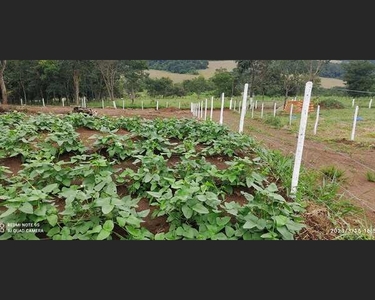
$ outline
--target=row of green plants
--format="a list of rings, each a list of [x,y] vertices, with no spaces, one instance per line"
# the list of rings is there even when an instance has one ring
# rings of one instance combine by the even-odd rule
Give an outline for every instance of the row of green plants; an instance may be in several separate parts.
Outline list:
[[[12,174],[6,166],[0,166],[0,222],[7,224],[33,223],[41,227],[43,233],[5,231],[0,239],[102,240],[106,239],[147,240],[176,240],[180,239],[215,240],[263,240],[294,239],[303,227],[304,193],[302,188],[295,199],[288,196],[292,169],[292,159],[262,148],[250,137],[231,132],[228,128],[209,121],[201,122],[191,119],[157,119],[94,117],[81,114],[60,115],[40,114],[30,116],[15,112],[0,115],[0,127],[4,129],[0,139],[0,158],[18,157],[23,161],[22,169],[16,174]],[[169,228],[160,232],[150,232],[143,219],[147,217],[164,217]],[[91,149],[84,145],[76,131],[80,126],[93,130]],[[227,167],[221,170],[209,159],[213,157],[221,157],[225,159]],[[145,198],[151,208],[140,211],[138,204]],[[229,199],[238,192],[243,204]],[[129,134],[117,134],[119,129],[127,130]],[[120,167],[125,161],[134,167]],[[177,158],[177,163],[169,164],[171,158]]]

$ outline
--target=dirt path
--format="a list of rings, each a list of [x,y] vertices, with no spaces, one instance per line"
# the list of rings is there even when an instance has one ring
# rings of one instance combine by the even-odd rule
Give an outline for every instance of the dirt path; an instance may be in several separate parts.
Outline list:
[[[375,224],[375,183],[367,180],[366,175],[367,171],[371,171],[375,172],[375,149],[357,148],[353,144],[351,154],[343,153],[333,149],[328,145],[324,143],[310,140],[306,138],[303,155],[303,164],[307,167],[317,169],[327,166],[335,166],[340,169],[345,171],[344,175],[347,179],[342,185],[341,191],[346,198],[364,209],[369,220],[373,224]],[[287,155],[294,155],[296,148],[297,138],[296,134],[290,132],[285,129],[275,129],[263,123],[259,120],[246,118],[244,128],[244,132],[254,137],[257,141],[261,142],[268,148],[273,149],[277,149]],[[239,119],[239,113],[227,110],[224,116],[224,123],[230,127],[233,131],[238,131]],[[214,111],[213,120],[219,122],[219,111]]]
[[[156,109],[124,109],[124,110],[120,108],[116,109],[112,108],[99,108],[94,110],[98,111],[98,116],[106,115],[111,116],[123,116],[127,117],[132,116],[138,116],[150,119],[157,118],[168,118],[177,117],[175,118],[191,117],[190,109],[181,110],[177,108],[161,108],[157,111]],[[34,106],[15,106],[7,105],[9,106],[1,105],[0,109],[2,108],[7,111],[11,111],[16,110],[20,112],[31,113],[43,113],[66,114],[72,112],[73,107],[68,107],[48,106],[44,107]]]

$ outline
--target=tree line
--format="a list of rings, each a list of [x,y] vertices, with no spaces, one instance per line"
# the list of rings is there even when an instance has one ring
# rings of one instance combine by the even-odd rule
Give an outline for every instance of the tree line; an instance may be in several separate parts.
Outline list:
[[[242,94],[244,83],[249,83],[249,94],[272,96],[278,96],[283,95],[286,99],[291,96],[303,94],[304,86],[307,80],[312,80],[315,88],[319,86],[319,77],[329,61],[325,60],[236,60],[237,67],[230,71],[219,68],[209,80],[201,76],[175,84],[170,78],[151,79],[147,71],[149,67],[147,60],[0,60],[0,85],[2,97],[2,103],[18,102],[21,97],[26,102],[44,98],[46,103],[53,101],[60,101],[64,98],[70,103],[80,104],[80,97],[84,96],[90,100],[113,99],[129,97],[133,103],[140,92],[147,92],[151,97],[162,96],[166,97],[183,96],[195,93],[198,97],[203,94],[208,94],[216,97],[223,93],[227,96],[237,96]],[[343,77],[349,89],[371,91],[375,86],[375,65],[368,61],[351,61],[342,65],[344,72]]]

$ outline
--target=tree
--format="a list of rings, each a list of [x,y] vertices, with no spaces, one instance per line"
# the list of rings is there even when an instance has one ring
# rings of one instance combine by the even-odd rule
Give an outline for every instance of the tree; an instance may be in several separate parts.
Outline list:
[[[76,105],[80,105],[79,104],[80,84],[81,78],[84,71],[89,68],[92,68],[92,65],[90,61],[86,60],[63,60],[62,63],[66,66],[64,66],[67,71],[67,72],[71,73],[73,79],[74,95],[74,99],[76,103]]]
[[[191,80],[184,80],[183,82],[183,86],[186,91],[192,93],[196,93],[198,96],[199,99],[200,94],[206,91],[208,91],[212,88],[209,82],[203,76],[199,76],[195,78],[194,78]]]
[[[215,72],[214,76],[210,79],[213,83],[215,87],[216,91],[216,95],[219,96],[223,93],[228,96],[233,95],[234,89],[233,87],[234,83],[234,79],[231,72],[229,72],[225,69],[217,69]]]
[[[96,60],[96,65],[100,71],[103,77],[103,79],[107,88],[108,94],[112,102],[113,100],[114,102],[114,93],[115,85],[116,81],[119,76],[120,61],[118,60],[98,60],[97,62]]]
[[[148,92],[152,97],[159,96],[168,96],[172,94],[174,86],[173,87],[173,82],[170,78],[162,77],[163,78],[150,79],[152,78],[147,79],[147,88]]]
[[[249,83],[248,93],[251,95],[256,87],[256,82],[258,86],[263,84],[263,82],[265,79],[263,75],[261,74],[265,74],[267,68],[268,68],[270,61],[264,60],[238,60],[236,61],[238,70],[242,77],[246,79],[245,81]]]
[[[368,61],[364,60],[355,60],[348,63],[343,63],[344,74],[343,78],[348,89],[358,91],[370,91],[375,83],[375,65]],[[349,94],[356,95],[356,93],[350,90]]]
[[[323,67],[329,63],[331,61],[329,60],[305,60],[304,62],[307,70],[306,70],[308,75],[307,80],[312,81],[315,85],[315,83],[319,82],[319,74]]]
[[[288,97],[290,92],[294,90],[294,91],[303,83],[306,72],[306,69],[303,61],[297,60],[274,60],[271,67],[273,73],[278,75],[280,81],[282,85],[284,92],[284,108]]]
[[[4,73],[6,66],[7,61],[5,60],[0,60],[0,86],[2,94],[3,104],[8,104],[7,92],[4,77]]]
[[[148,69],[147,60],[126,60],[121,62],[121,73],[123,74],[125,82],[125,89],[130,95],[132,103],[134,103],[135,97],[135,93],[139,91],[144,81],[148,76],[144,71]]]

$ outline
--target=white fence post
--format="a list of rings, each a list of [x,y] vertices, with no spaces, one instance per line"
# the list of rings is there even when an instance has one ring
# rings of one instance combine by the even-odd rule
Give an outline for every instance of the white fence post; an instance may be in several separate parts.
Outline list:
[[[122,107],[124,111],[125,107],[125,101],[126,100],[122,99],[122,105],[124,107]]]
[[[251,106],[251,118],[254,118],[254,103],[252,103]]]
[[[43,97],[42,99],[42,104],[44,108],[45,106],[45,102]]]
[[[291,126],[292,120],[293,108],[293,104],[291,104],[290,111],[289,122],[289,126]]]
[[[224,103],[224,93],[222,93],[221,96],[221,106],[220,117],[219,124],[222,125],[223,123],[223,119]]]
[[[208,100],[206,98],[205,100],[205,108],[204,119],[206,122],[207,118],[207,108],[208,102],[207,104]]]
[[[263,118],[264,108],[264,104],[262,101],[261,108],[261,118]]]
[[[373,99],[370,99],[369,104],[369,109],[371,109]]]
[[[314,135],[316,135],[317,131],[318,124],[319,120],[320,109],[320,105],[318,105],[317,108],[317,112],[316,119],[314,127]]]
[[[113,101],[113,106],[116,110],[117,108],[116,101]]]
[[[274,105],[273,116],[276,117],[276,107],[277,105],[275,101]]]
[[[255,103],[255,109],[259,108],[258,107],[258,100],[256,100]]]
[[[229,104],[229,109],[232,110],[232,106],[233,98],[231,98]]]
[[[65,105],[64,104],[65,100],[66,99],[62,98],[62,104],[63,108]]]
[[[300,169],[302,158],[304,144],[305,134],[308,116],[309,107],[311,95],[312,87],[313,83],[310,81],[308,81],[305,86],[305,91],[302,110],[298,137],[296,153],[295,154],[294,166],[292,178],[291,191],[291,195],[295,195],[297,191]]]
[[[242,108],[240,118],[239,129],[239,133],[242,133],[243,131],[244,124],[244,120],[246,112],[246,102],[248,90],[248,83],[246,83],[244,87],[243,98],[242,104]]]
[[[211,97],[211,108],[210,115],[210,119],[212,122],[213,114],[213,97]]]
[[[354,107],[355,101],[354,97],[352,100],[352,107]]]
[[[159,106],[159,102],[157,100],[156,105],[156,110],[158,110]]]
[[[102,109],[104,109],[104,100],[102,98]]]
[[[353,125],[351,135],[351,140],[354,140],[355,136],[356,125],[357,121],[358,112],[359,106],[357,105],[355,109],[354,117],[353,121]]]

